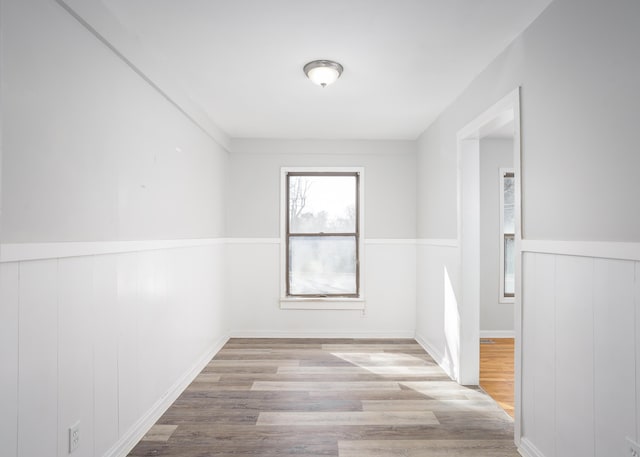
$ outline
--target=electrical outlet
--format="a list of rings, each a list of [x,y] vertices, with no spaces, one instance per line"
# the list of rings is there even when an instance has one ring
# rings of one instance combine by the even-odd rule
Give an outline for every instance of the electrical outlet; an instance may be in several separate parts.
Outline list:
[[[80,440],[80,422],[77,422],[69,428],[69,455],[76,450],[79,444]]]
[[[629,452],[626,456],[633,457],[640,457],[640,446],[629,438],[627,436],[627,443]]]

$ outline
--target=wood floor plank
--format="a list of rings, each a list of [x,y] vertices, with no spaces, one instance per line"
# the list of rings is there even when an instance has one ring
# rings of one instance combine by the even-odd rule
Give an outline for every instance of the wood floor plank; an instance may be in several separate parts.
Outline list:
[[[195,382],[216,382],[220,381],[220,375],[218,374],[207,373],[203,372],[203,373],[199,374],[194,381]]]
[[[394,352],[382,352],[378,351],[360,352],[354,350],[353,352],[331,352],[336,360],[342,360],[355,365],[379,365],[384,366],[407,365],[426,365],[437,366],[429,356],[423,352],[410,353]]]
[[[429,375],[423,375],[421,376],[413,374],[402,375],[378,374],[364,371],[364,372],[350,374],[346,373],[326,374],[294,374],[260,373],[261,383],[268,382],[288,383],[297,382],[308,383],[312,382],[353,383],[366,383],[386,381],[398,383],[399,382],[410,382],[417,379],[438,381],[436,380],[449,379],[443,376]],[[230,384],[242,384],[252,381],[257,373],[252,373],[242,372],[236,373],[226,372],[228,373],[211,372],[212,375],[218,375],[220,378],[218,382]]]
[[[361,400],[363,411],[465,411],[469,412],[474,411],[483,411],[499,409],[498,405],[493,400],[471,400],[466,399],[462,400]]]
[[[374,440],[370,441],[339,441],[339,457],[395,457],[399,456],[407,457],[515,457],[520,455],[515,450],[513,444],[510,440]]]
[[[379,457],[395,456],[414,457],[475,456],[510,457],[518,455],[513,444],[513,421],[479,388],[459,386],[444,374],[430,356],[412,340],[402,339],[239,339],[230,340],[166,412],[143,440],[128,455],[139,457]]]
[[[410,351],[423,352],[420,346],[414,342],[415,343],[403,344],[359,344],[355,343],[347,344],[323,344],[321,349],[331,352],[351,352],[356,351],[377,352],[394,351],[403,352]]]
[[[331,412],[261,412],[256,425],[286,426],[329,425],[333,426],[352,425],[383,425],[392,426],[415,425],[435,425],[439,423],[432,411],[375,411],[341,412],[333,411]]]
[[[166,442],[177,429],[177,425],[169,425],[155,424],[145,435],[141,440],[144,441]]]
[[[225,367],[237,368],[244,367],[276,367],[295,366],[299,366],[299,360],[272,360],[268,359],[246,360],[237,360],[233,359],[229,360],[220,360],[212,359],[207,366],[212,368]]]
[[[459,385],[452,381],[446,381],[442,382],[436,381],[403,381],[401,385],[414,390],[426,396],[437,399],[446,399],[465,398],[473,400],[474,399],[486,399],[486,394],[482,392],[482,391]]]
[[[439,377],[443,378],[446,376],[438,366],[404,366],[400,365],[390,366],[366,365],[360,365],[358,366],[316,367],[303,366],[287,367],[279,367],[276,374],[283,375],[321,375],[329,377],[346,374],[367,374],[380,376],[419,377]]]
[[[267,390],[290,391],[350,391],[373,390],[399,390],[400,386],[397,382],[389,381],[365,381],[343,382],[320,381],[314,382],[302,382],[270,381],[255,381],[251,387],[251,390]]]

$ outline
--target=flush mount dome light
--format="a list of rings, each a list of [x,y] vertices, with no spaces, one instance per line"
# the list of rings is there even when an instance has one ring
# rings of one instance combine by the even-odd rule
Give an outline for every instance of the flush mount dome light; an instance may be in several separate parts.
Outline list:
[[[340,76],[343,71],[343,66],[336,62],[328,60],[316,60],[308,63],[303,68],[304,72],[311,81],[318,85],[322,86],[323,88],[335,82]]]

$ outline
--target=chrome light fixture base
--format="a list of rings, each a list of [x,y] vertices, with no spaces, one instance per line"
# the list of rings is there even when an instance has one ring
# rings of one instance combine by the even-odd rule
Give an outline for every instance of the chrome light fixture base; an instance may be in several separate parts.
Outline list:
[[[303,71],[310,80],[323,88],[335,82],[341,75],[344,69],[341,64],[330,60],[315,60],[308,63],[303,67]]]

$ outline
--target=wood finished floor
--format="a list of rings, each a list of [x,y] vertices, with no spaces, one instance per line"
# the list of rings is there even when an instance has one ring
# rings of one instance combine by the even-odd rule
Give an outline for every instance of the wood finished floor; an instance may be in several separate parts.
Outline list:
[[[513,422],[497,404],[479,389],[460,386],[451,381],[414,340],[231,339],[132,451],[129,456],[216,457],[279,457],[392,457],[514,457],[519,456],[513,443]]]
[[[480,343],[480,385],[484,391],[488,394],[512,417],[514,417],[514,338],[490,338],[491,343],[485,344]]]

